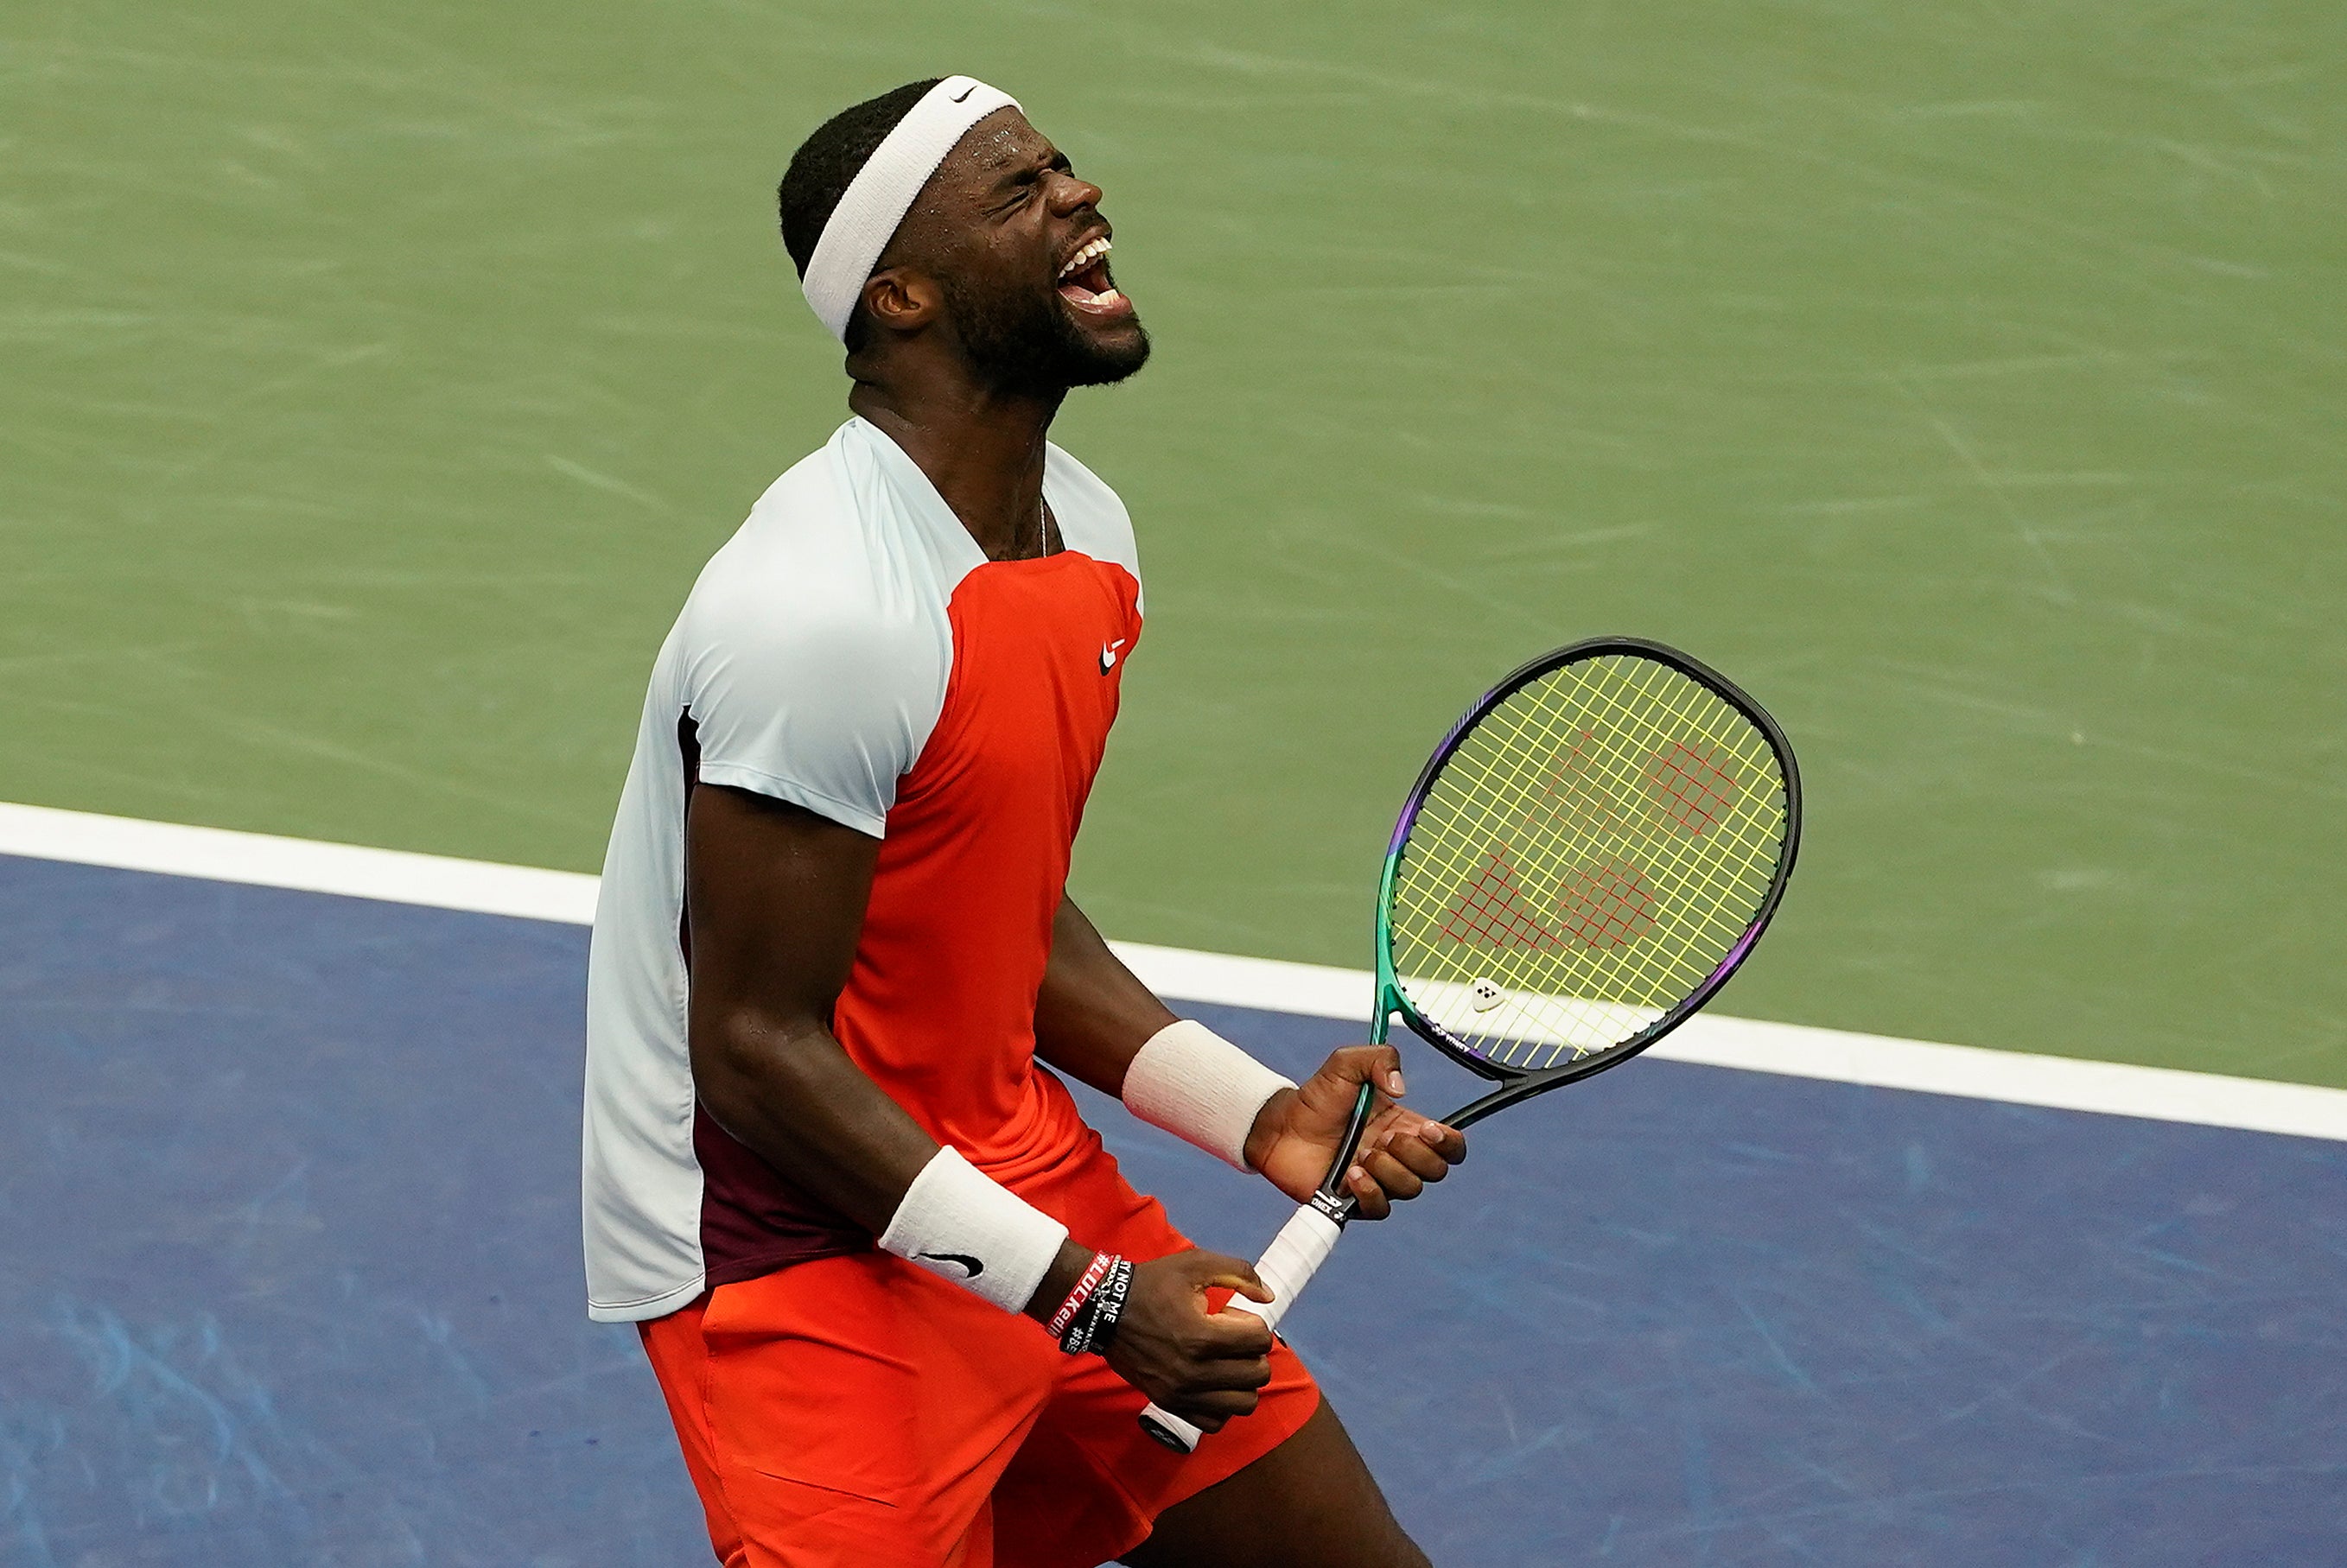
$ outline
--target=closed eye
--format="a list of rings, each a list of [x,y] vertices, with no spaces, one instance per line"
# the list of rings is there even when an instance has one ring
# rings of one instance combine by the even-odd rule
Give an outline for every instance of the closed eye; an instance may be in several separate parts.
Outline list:
[[[998,212],[1004,212],[1013,210],[1032,199],[1040,188],[1040,169],[1030,168],[1018,172],[1010,178],[1008,193],[994,210]]]
[[[993,209],[997,212],[1007,212],[1032,199],[1041,188],[1043,176],[1046,171],[1072,175],[1072,166],[1065,154],[1054,149],[1051,157],[1041,164],[1022,169],[1009,177],[1007,196]]]

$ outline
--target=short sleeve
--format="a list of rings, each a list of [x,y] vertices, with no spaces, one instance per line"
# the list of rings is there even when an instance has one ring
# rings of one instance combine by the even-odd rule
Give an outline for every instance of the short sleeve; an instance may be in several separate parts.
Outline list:
[[[1100,560],[1120,566],[1133,578],[1138,591],[1141,581],[1140,566],[1133,526],[1124,504],[1113,489],[1074,457],[1054,445],[1047,445],[1047,491],[1065,544]]]
[[[919,756],[941,707],[950,651],[917,614],[891,616],[855,602],[790,606],[746,594],[720,591],[696,600],[687,617],[685,707],[699,747],[699,780],[782,799],[875,837],[882,837],[899,780]]]

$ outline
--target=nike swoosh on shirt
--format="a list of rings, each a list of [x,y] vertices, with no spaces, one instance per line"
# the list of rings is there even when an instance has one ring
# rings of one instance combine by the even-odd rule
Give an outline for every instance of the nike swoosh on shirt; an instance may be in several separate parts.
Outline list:
[[[967,1255],[948,1254],[938,1254],[924,1252],[916,1255],[920,1257],[957,1265],[965,1269],[965,1278],[974,1279],[983,1274],[984,1266],[981,1261]]]
[[[1124,646],[1125,641],[1121,639],[1102,647],[1100,657],[1100,669],[1102,675],[1107,675],[1114,666],[1117,657],[1117,651]]]

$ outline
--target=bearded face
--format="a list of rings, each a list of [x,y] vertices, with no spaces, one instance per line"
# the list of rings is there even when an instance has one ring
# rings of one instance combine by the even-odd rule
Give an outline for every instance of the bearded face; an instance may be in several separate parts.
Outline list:
[[[1150,357],[1151,340],[1129,305],[1112,331],[1103,331],[1096,318],[1080,313],[1055,279],[1034,281],[948,273],[938,280],[956,329],[972,364],[991,387],[1006,394],[1049,396],[1077,387],[1116,384],[1137,373]],[[1077,284],[1093,295],[1110,291],[1103,259],[1092,281],[1106,285],[1105,291]]]

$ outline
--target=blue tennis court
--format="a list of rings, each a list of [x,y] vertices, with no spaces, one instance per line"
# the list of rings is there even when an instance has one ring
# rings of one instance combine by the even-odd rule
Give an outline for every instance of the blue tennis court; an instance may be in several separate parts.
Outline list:
[[[1485,1125],[1460,1177],[1384,1231],[1366,1227],[1324,1276],[1292,1327],[1419,1539],[1453,1568],[1550,1563],[2309,1564],[2347,1562],[2347,1144],[1874,1089],[1655,1061]],[[8,1154],[0,1321],[1,1562],[40,1568],[105,1564],[680,1564],[706,1553],[692,1491],[631,1331],[584,1321],[578,1253],[577,1132],[584,929],[566,925],[0,857],[0,1100]],[[1252,1253],[1280,1220],[1282,1200],[1086,1096],[1130,1173],[1207,1244]],[[1292,1072],[1353,1032],[1329,1020],[1202,1008],[1202,1016]],[[1463,1085],[1416,1051],[1414,1098],[1442,1110]]]

